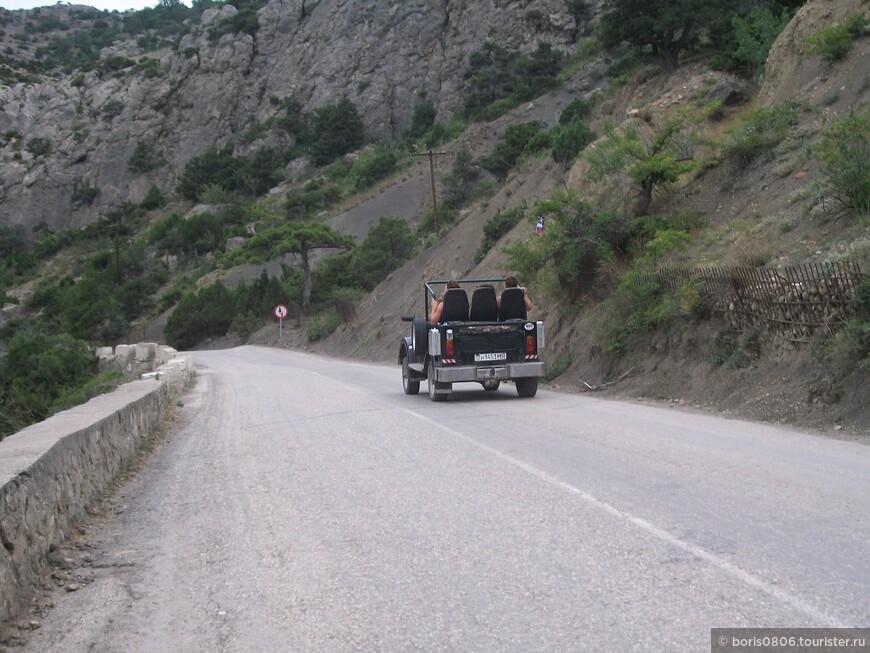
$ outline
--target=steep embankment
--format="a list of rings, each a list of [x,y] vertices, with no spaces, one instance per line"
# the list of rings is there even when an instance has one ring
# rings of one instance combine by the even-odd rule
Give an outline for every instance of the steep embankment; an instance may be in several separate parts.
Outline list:
[[[809,152],[826,121],[870,97],[870,84],[865,76],[870,60],[870,39],[859,40],[844,61],[832,64],[806,54],[806,37],[861,9],[858,1],[811,0],[775,43],[761,90],[746,104],[729,109],[703,129],[706,137],[722,144],[749,109],[796,101],[802,108],[795,138],[746,168],[723,156],[718,164],[681,182],[672,194],[658,199],[654,209],[661,215],[700,211],[710,223],[679,262],[685,265],[731,265],[762,261],[773,267],[820,261],[851,260],[870,272],[870,226],[852,221],[831,219],[813,199],[821,176]],[[553,386],[578,391],[600,390],[602,396],[650,399],[737,416],[848,432],[870,429],[870,415],[865,398],[870,395],[870,378],[859,370],[845,379],[834,379],[829,367],[821,363],[811,344],[791,344],[763,331],[753,336],[752,349],[742,364],[723,364],[716,351],[734,334],[724,323],[712,319],[693,325],[683,324],[636,339],[618,355],[604,353],[600,339],[601,323],[609,319],[601,304],[587,303],[581,308],[561,306],[536,287],[536,317],[547,320],[549,361],[565,355],[573,362]],[[390,276],[359,307],[359,322],[345,326],[316,348],[324,352],[393,362],[405,327],[399,316],[421,311],[421,280],[432,277],[501,275],[508,270],[503,248],[518,239],[530,237],[531,225],[523,222],[501,241],[478,266],[472,262],[486,221],[498,211],[540,198],[566,179],[550,162],[536,161],[510,177],[496,196],[474,206],[438,242]],[[636,114],[658,115],[684,106],[728,78],[688,64],[672,76],[650,75],[608,97],[593,122],[632,120]],[[584,163],[577,163],[567,183],[583,189],[586,183]],[[295,346],[310,347],[299,333],[288,338]],[[273,341],[271,331],[260,336]]]

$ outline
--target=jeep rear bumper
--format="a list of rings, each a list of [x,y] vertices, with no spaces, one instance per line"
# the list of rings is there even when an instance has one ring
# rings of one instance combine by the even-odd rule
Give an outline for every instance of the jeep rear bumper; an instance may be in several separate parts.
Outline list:
[[[502,381],[528,377],[542,377],[544,373],[544,364],[539,361],[533,362],[509,363],[491,366],[474,365],[470,366],[451,366],[447,367],[435,366],[435,381],[448,383],[465,382],[477,382],[491,380],[498,380]]]

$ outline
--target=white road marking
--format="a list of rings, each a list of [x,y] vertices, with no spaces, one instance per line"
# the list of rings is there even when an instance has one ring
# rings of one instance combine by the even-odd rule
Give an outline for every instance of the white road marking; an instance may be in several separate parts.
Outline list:
[[[816,622],[832,628],[852,628],[856,627],[821,611],[814,606],[794,595],[776,587],[723,558],[697,545],[682,540],[665,530],[642,518],[620,509],[607,502],[532,465],[482,443],[460,432],[412,410],[404,409],[411,415],[435,425],[454,436],[549,484],[566,491],[595,507],[642,530],[667,543],[701,559],[752,587],[776,599],[809,617]]]

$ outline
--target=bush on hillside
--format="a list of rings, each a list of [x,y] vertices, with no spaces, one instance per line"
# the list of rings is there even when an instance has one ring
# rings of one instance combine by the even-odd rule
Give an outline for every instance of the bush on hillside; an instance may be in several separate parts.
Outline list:
[[[258,317],[262,323],[269,319],[275,306],[279,304],[286,304],[288,300],[286,290],[278,278],[269,275],[264,268],[260,276],[251,283],[241,282],[234,291],[236,301],[234,312],[236,316],[248,314]]]
[[[758,157],[763,156],[769,159],[773,157],[775,147],[785,140],[798,121],[797,106],[793,103],[785,103],[771,107],[752,110],[741,119],[740,124],[731,132],[731,142],[725,148],[725,153],[736,158],[744,166],[748,165]]]
[[[734,16],[731,21],[732,37],[723,43],[723,51],[713,56],[711,66],[716,69],[732,72],[758,81],[764,71],[770,49],[778,36],[790,21],[794,13],[787,7],[774,7],[757,5],[751,7],[745,16]]]
[[[544,217],[546,226],[543,234],[517,243],[507,249],[510,267],[517,270],[523,279],[545,281],[544,277],[552,276],[558,293],[570,299],[578,299],[588,294],[599,278],[601,263],[626,253],[630,236],[628,216],[609,211],[596,209],[582,199],[576,190],[556,192],[536,204],[528,214]]]
[[[415,104],[411,125],[405,136],[411,140],[421,138],[435,124],[436,112],[434,105],[431,101],[425,100]]]
[[[309,151],[313,163],[318,166],[327,164],[344,155],[360,148],[364,142],[364,127],[356,106],[347,98],[342,98],[338,103],[321,107],[315,110],[313,119],[312,138]]]
[[[167,201],[163,194],[157,186],[152,185],[140,203],[140,208],[147,210],[153,210],[162,208],[166,205]]]
[[[467,148],[461,148],[454,157],[450,173],[444,181],[443,186],[441,206],[447,211],[456,211],[465,206],[472,199],[474,187],[480,178],[480,171],[470,152]]]
[[[551,155],[554,161],[562,165],[564,170],[568,170],[580,154],[596,137],[595,132],[580,121],[576,121],[563,125],[559,125],[552,130],[551,139],[552,144]]]
[[[384,216],[380,218],[378,224],[371,227],[364,241],[351,254],[348,270],[354,286],[366,290],[371,290],[388,275],[416,253],[417,241],[406,221],[400,218]]]
[[[359,191],[371,186],[377,182],[393,173],[397,169],[398,157],[394,152],[385,150],[363,154],[352,165],[350,173],[354,190]]]
[[[536,51],[527,56],[500,46],[492,42],[486,42],[481,49],[471,54],[468,70],[465,74],[466,83],[464,108],[466,116],[472,120],[493,120],[521,103],[532,99],[555,87],[564,59],[563,55],[547,43],[540,43]]]
[[[841,61],[851,51],[854,40],[866,34],[870,25],[870,19],[864,14],[857,14],[847,18],[845,22],[824,29],[808,39],[807,48],[807,53],[819,56],[828,62]]]
[[[219,282],[204,288],[198,292],[189,294],[181,299],[169,317],[164,332],[168,344],[178,350],[186,350],[209,338],[225,336],[235,317],[235,299],[230,290]]]
[[[65,334],[49,335],[37,329],[22,327],[7,341],[5,354],[0,361],[0,439],[33,423],[43,420],[61,408],[67,407],[69,395],[77,392],[96,376],[97,360],[85,342]]]
[[[231,145],[227,145],[221,150],[209,150],[202,155],[191,159],[186,163],[177,185],[178,192],[186,199],[193,201],[199,200],[203,192],[211,186],[218,186],[228,191],[250,196],[259,196],[264,194],[279,182],[283,173],[281,169],[286,162],[285,154],[270,148],[261,148],[250,159],[243,157],[233,157]]]
[[[526,207],[524,204],[507,210],[498,210],[495,215],[486,222],[483,229],[483,241],[480,246],[475,255],[475,263],[479,263],[499,240],[521,221],[525,215]]]
[[[626,175],[636,183],[637,200],[633,209],[635,217],[647,214],[654,196],[670,187],[684,174],[697,168],[690,134],[685,133],[683,121],[679,116],[667,119],[651,133],[646,133],[643,126],[634,123],[619,127],[608,126],[604,137],[593,150],[586,150],[584,155],[592,167],[592,179],[600,181],[610,176]]]
[[[814,151],[814,155],[820,161],[822,172],[827,176],[824,184],[828,197],[839,208],[862,220],[870,220],[870,137],[870,104],[862,103],[851,110],[846,116],[827,127]]]
[[[480,159],[480,165],[501,180],[506,179],[507,175],[522,158],[535,153],[545,147],[549,147],[549,142],[537,140],[543,130],[543,124],[539,121],[532,121],[508,126],[503,135],[490,154]]]
[[[341,198],[341,192],[337,186],[323,179],[316,179],[307,182],[302,188],[292,188],[287,192],[285,209],[286,215],[290,220],[309,218],[329,207]]]

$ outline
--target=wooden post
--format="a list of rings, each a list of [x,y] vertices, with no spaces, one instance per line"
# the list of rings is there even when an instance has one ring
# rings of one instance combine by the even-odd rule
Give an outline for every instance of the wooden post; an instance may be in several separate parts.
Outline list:
[[[431,189],[433,209],[433,219],[436,237],[440,237],[440,227],[439,223],[437,203],[435,182],[434,169],[434,156],[441,156],[449,154],[448,152],[432,152],[430,148],[424,153],[415,153],[415,156],[428,156],[430,165],[430,173]]]

